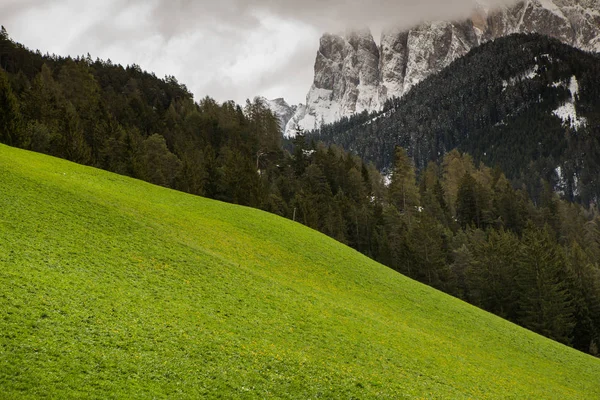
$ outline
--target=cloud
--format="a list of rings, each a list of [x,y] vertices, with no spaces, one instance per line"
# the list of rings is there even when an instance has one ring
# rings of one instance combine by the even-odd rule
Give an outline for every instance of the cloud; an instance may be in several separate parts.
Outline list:
[[[351,27],[376,26],[385,26],[389,25],[409,27],[426,20],[455,19],[467,17],[477,4],[488,7],[514,3],[514,0],[374,0],[367,1],[361,0],[224,0],[217,1],[168,0],[158,0],[155,16],[160,20],[163,32],[167,34],[177,29],[188,29],[199,16],[208,16],[225,23],[229,22],[243,28],[252,28],[256,22],[255,14],[269,14],[284,20],[296,20],[322,31],[336,31]]]
[[[2,0],[0,6],[0,22],[5,25],[13,38],[31,48],[63,55],[77,55],[88,54],[122,64],[135,63],[159,76],[174,75],[200,98],[209,95],[220,101],[231,99],[241,102],[256,95],[271,97],[283,96],[293,103],[302,101],[312,81],[312,71],[320,33],[337,32],[356,27],[369,26],[378,30],[389,25],[409,27],[425,20],[464,18],[474,9],[474,0],[369,0],[205,0]],[[504,4],[506,0],[488,0],[491,5]]]

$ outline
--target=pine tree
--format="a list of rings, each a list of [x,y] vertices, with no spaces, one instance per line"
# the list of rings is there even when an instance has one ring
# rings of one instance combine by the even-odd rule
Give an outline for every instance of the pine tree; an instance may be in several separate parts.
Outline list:
[[[572,331],[575,323],[573,314],[574,310],[571,296],[568,291],[565,282],[565,261],[547,225],[543,230],[536,229],[531,223],[524,232],[519,253],[519,270],[517,276],[517,284],[520,290],[519,303],[520,315],[518,321],[521,325],[545,336],[566,344],[570,343],[572,339]]]
[[[463,176],[459,183],[456,201],[456,217],[463,229],[472,224],[480,228],[478,200],[476,190],[476,182],[470,173],[466,172]]]
[[[451,212],[453,215],[461,179],[468,173],[470,174],[474,171],[474,167],[472,159],[468,154],[462,154],[457,150],[453,150],[445,155],[442,165],[443,169],[443,186],[447,201],[448,206],[451,208]]]
[[[567,285],[570,293],[572,294],[575,320],[575,325],[573,331],[573,346],[578,349],[585,352],[592,352],[594,347],[600,344],[600,270],[592,264],[583,250],[578,244],[573,242],[567,252],[567,260],[568,274]]]
[[[445,233],[441,225],[426,213],[418,215],[418,223],[411,224],[410,229],[406,238],[414,264],[414,273],[413,277],[431,286],[441,289],[445,287],[448,281],[449,270],[446,263],[447,257],[446,250],[448,246],[445,243]]]
[[[218,184],[219,190],[218,198],[225,201],[248,206],[257,206],[261,203],[260,194],[260,190],[261,186],[259,176],[255,168],[254,160],[244,154],[238,147],[223,147],[218,160],[220,165],[219,172],[219,180]]]
[[[60,145],[56,150],[60,152],[59,155],[71,161],[83,164],[88,164],[91,160],[91,152],[89,147],[85,140],[84,135],[79,118],[73,106],[69,103],[63,106],[63,115],[60,120],[59,131],[61,135]]]
[[[389,200],[391,204],[395,206],[397,210],[408,215],[414,214],[416,208],[419,207],[419,192],[416,183],[415,171],[411,160],[405,150],[401,147],[396,147],[394,168],[392,173],[391,182],[389,186]]]
[[[11,146],[27,147],[29,143],[28,142],[23,135],[23,129],[18,100],[12,91],[12,89],[5,73],[0,68],[0,142],[4,143]]]
[[[504,230],[496,231],[491,229],[485,241],[474,241],[471,247],[472,249],[473,260],[467,272],[467,278],[469,290],[473,302],[484,309],[502,317],[513,320],[517,317],[516,312],[517,295],[515,291],[515,275],[519,269],[515,255],[515,251],[519,246],[519,238]]]

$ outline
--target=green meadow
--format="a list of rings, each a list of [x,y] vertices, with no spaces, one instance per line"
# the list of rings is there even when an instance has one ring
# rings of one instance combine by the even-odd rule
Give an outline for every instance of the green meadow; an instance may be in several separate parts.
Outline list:
[[[56,398],[139,399],[169,398],[388,399],[415,398],[456,399],[467,398],[600,399],[600,360],[551,341],[409,279],[300,224],[256,210],[200,198],[65,161],[0,145],[0,399]]]

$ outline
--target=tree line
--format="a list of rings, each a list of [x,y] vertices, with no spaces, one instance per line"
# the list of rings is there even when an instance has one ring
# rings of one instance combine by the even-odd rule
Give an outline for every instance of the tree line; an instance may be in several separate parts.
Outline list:
[[[0,142],[44,153],[198,195],[266,210],[312,227],[404,274],[542,334],[586,352],[597,354],[600,338],[600,216],[596,208],[587,208],[559,199],[550,185],[540,178],[540,196],[532,200],[525,185],[516,189],[499,168],[492,169],[474,161],[470,155],[454,150],[418,171],[406,150],[398,146],[393,153],[393,170],[384,177],[375,166],[335,145],[326,145],[300,135],[284,150],[277,119],[258,98],[242,107],[231,102],[220,104],[207,97],[196,103],[188,90],[173,77],[158,78],[136,66],[125,67],[86,56],[73,59],[35,53],[12,41],[4,31],[0,38]]]

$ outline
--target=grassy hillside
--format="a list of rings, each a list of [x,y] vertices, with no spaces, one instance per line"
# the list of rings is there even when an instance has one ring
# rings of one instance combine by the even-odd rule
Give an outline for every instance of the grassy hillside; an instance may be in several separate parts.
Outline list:
[[[179,193],[120,176],[0,145],[0,398],[269,398],[600,398],[600,361],[524,330],[455,299],[414,282],[305,227],[269,214]]]

